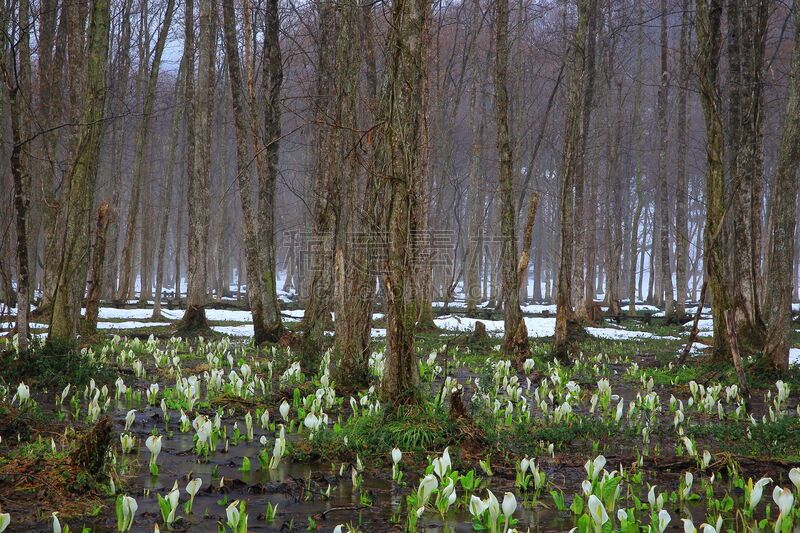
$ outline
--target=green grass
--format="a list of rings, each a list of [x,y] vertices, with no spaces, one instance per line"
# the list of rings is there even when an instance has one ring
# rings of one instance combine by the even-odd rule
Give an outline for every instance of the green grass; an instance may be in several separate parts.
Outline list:
[[[334,427],[332,431],[322,432],[315,437],[312,446],[320,456],[329,457],[352,451],[367,457],[385,457],[394,446],[406,452],[423,452],[433,450],[440,450],[451,443],[456,430],[445,410],[430,403],[415,407],[402,407],[377,414],[368,414],[348,419],[343,425]]]
[[[114,377],[112,369],[107,366],[89,360],[81,351],[74,342],[58,341],[36,341],[27,351],[17,354],[11,349],[0,352],[0,368],[4,369],[3,377],[9,385],[24,382],[41,386],[63,387],[69,382],[74,386],[84,386],[93,378],[98,384],[111,383]]]

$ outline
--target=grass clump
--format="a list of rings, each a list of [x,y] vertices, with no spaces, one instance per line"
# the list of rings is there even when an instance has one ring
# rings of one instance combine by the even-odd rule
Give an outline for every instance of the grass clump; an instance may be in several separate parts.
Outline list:
[[[426,403],[419,406],[404,406],[378,413],[366,414],[351,418],[342,424],[335,424],[332,431],[321,433],[314,438],[313,446],[317,454],[324,458],[355,452],[365,456],[386,456],[392,448],[397,447],[406,452],[423,452],[433,450],[440,450],[451,444],[452,437],[456,434],[454,424],[449,418],[445,409],[432,403]]]
[[[113,381],[113,372],[109,367],[92,359],[72,341],[56,340],[33,341],[28,350],[19,352],[9,346],[0,352],[0,367],[5,369],[3,377],[7,383],[16,383],[20,382],[33,383],[47,387],[62,387],[69,383],[75,386],[84,386],[92,379],[100,383]]]

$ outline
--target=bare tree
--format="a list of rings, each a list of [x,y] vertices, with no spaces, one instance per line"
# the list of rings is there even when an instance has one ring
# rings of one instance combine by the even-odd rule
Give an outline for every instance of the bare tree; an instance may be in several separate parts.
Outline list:
[[[574,207],[579,200],[576,195],[576,180],[582,173],[585,144],[585,127],[588,126],[585,87],[587,72],[587,58],[588,48],[586,43],[589,36],[589,20],[593,12],[591,4],[594,0],[578,0],[578,22],[567,55],[566,63],[568,72],[568,79],[562,176],[561,199],[561,247],[556,299],[557,312],[556,319],[554,354],[558,359],[567,359],[573,349],[575,337],[581,329],[572,304],[573,259],[575,231],[574,225],[578,220],[579,214]]]
[[[170,27],[174,9],[175,0],[168,0],[164,18],[157,39],[152,63],[149,69],[148,79],[145,91],[142,112],[142,120],[140,125],[136,142],[132,189],[130,201],[128,207],[125,236],[120,269],[120,280],[117,300],[124,301],[131,297],[131,277],[137,221],[140,210],[139,201],[144,180],[145,168],[145,152],[149,139],[154,105],[160,69],[160,64]],[[145,292],[145,281],[150,284],[149,277],[145,273],[146,269],[142,267],[142,292]],[[148,240],[143,231],[142,241]]]
[[[517,257],[516,212],[513,191],[514,184],[512,151],[509,127],[508,68],[508,0],[497,0],[496,5],[495,36],[495,103],[497,118],[497,143],[500,159],[499,175],[501,200],[502,265],[502,281],[504,320],[505,329],[503,347],[506,354],[516,354],[519,359],[527,351],[528,342],[526,325],[522,318],[519,300],[519,281],[515,262]]]
[[[689,44],[691,35],[691,23],[690,8],[691,0],[682,0],[682,13],[679,52],[679,81],[677,109],[677,149],[675,197],[676,212],[675,221],[676,226],[675,235],[676,290],[677,294],[676,309],[676,315],[681,318],[685,313],[685,304],[688,291],[687,269],[688,263],[689,228],[688,223],[688,190],[687,167],[688,138],[687,129],[687,114],[690,74]]]
[[[376,171],[388,181],[389,197],[384,223],[388,236],[386,260],[382,268],[387,314],[387,358],[382,385],[382,394],[386,400],[396,404],[417,401],[418,368],[414,344],[414,334],[416,315],[412,275],[414,255],[409,243],[413,230],[413,199],[417,181],[421,179],[421,157],[423,133],[423,119],[422,98],[425,80],[425,33],[431,8],[430,0],[396,0],[392,5],[385,49],[386,56],[379,115],[381,128],[376,157]]]
[[[778,165],[775,174],[771,207],[771,217],[766,264],[766,308],[770,309],[764,355],[775,368],[783,370],[788,369],[791,325],[791,305],[793,278],[793,260],[795,252],[796,203],[798,188],[798,166],[800,162],[800,9],[795,6],[794,14],[795,28],[795,40],[789,84],[789,91],[786,112],[786,120],[781,141]]]
[[[88,48],[86,62],[86,92],[82,95],[84,102],[81,124],[78,128],[76,143],[76,158],[70,172],[68,193],[63,206],[65,221],[61,234],[62,250],[58,262],[58,276],[53,298],[53,306],[48,339],[73,339],[77,333],[89,255],[89,229],[96,178],[106,91],[106,72],[108,49],[110,8],[108,0],[93,0],[91,4],[91,17],[88,32]]]
[[[187,119],[193,123],[191,136],[197,136],[192,142],[187,142],[187,149],[195,152],[190,159],[192,165],[189,182],[188,199],[189,216],[187,308],[181,320],[180,330],[188,332],[207,328],[204,306],[207,300],[207,259],[209,228],[209,177],[211,162],[211,123],[215,69],[215,33],[213,25],[214,0],[200,2],[200,32],[198,51],[198,89],[196,95],[188,96],[189,90],[194,86],[188,81],[193,74],[193,60],[187,61],[187,98],[191,111]],[[193,54],[193,43],[194,21],[189,0],[185,6],[187,23],[185,47],[189,54]]]
[[[668,193],[667,156],[669,142],[668,135],[667,109],[669,85],[668,47],[667,18],[668,14],[666,0],[661,0],[660,8],[660,81],[657,99],[657,117],[660,136],[659,141],[659,150],[657,188],[657,206],[659,214],[660,278],[663,286],[665,313],[668,320],[672,320],[674,313],[674,301],[672,275],[670,260],[670,217]],[[659,294],[658,301],[663,300]]]
[[[29,215],[31,192],[30,161],[28,147],[30,133],[28,108],[31,95],[30,5],[29,0],[20,0],[18,15],[17,34],[17,45],[11,47],[11,60],[5,57],[5,42],[0,49],[0,61],[9,102],[13,143],[10,158],[10,165],[13,178],[16,242],[17,281],[16,286],[17,318],[17,332],[20,349],[27,350],[29,338],[30,287],[29,272]]]
[[[698,52],[696,64],[700,97],[705,119],[707,143],[706,151],[707,155],[706,200],[707,205],[704,241],[704,260],[706,267],[706,273],[712,299],[712,311],[714,326],[714,352],[718,357],[728,353],[724,313],[730,306],[729,291],[725,276],[723,256],[723,248],[720,238],[725,210],[724,145],[723,127],[720,112],[720,102],[718,80],[718,68],[721,39],[720,33],[722,10],[722,0],[698,0],[696,22],[698,41]]]

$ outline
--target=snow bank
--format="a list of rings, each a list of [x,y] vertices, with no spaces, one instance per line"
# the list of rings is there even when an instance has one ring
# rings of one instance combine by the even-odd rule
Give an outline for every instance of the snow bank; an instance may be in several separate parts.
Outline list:
[[[97,327],[99,329],[107,330],[128,329],[150,328],[171,326],[173,324],[166,322],[148,322],[126,321],[124,322],[98,322]]]

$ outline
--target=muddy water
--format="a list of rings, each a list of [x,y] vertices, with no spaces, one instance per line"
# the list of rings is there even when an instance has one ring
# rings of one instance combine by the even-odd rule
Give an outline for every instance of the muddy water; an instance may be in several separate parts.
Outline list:
[[[247,501],[249,518],[248,529],[252,531],[306,531],[309,516],[314,519],[319,531],[330,531],[339,523],[349,523],[359,526],[364,532],[401,531],[405,520],[405,495],[416,486],[416,479],[412,474],[409,486],[399,487],[391,480],[388,471],[367,468],[363,475],[363,490],[370,495],[371,505],[363,505],[351,481],[349,464],[343,476],[338,476],[339,466],[326,463],[296,464],[284,460],[275,471],[260,468],[257,458],[261,448],[257,437],[265,432],[256,431],[255,442],[230,445],[226,453],[221,447],[206,460],[197,458],[193,452],[193,432],[185,433],[175,432],[170,438],[164,438],[161,453],[158,458],[159,476],[155,479],[148,471],[149,453],[143,444],[153,425],[163,427],[160,409],[146,408],[137,413],[137,420],[132,429],[140,446],[139,454],[124,457],[123,464],[129,467],[127,486],[140,505],[133,530],[151,532],[155,523],[163,524],[155,493],[164,495],[171,489],[176,478],[181,492],[181,521],[174,526],[177,531],[218,532],[218,522],[226,522],[225,509],[228,503],[242,499]],[[567,531],[572,523],[569,513],[562,515],[541,507],[533,510],[520,507],[516,515],[521,525],[548,524],[547,528],[532,528],[533,531]],[[450,513],[445,522],[429,511],[418,522],[420,532],[452,531],[459,532],[472,532],[471,519],[466,509]],[[188,516],[183,511],[183,502],[189,499],[184,487],[190,475],[203,479],[202,488],[195,498],[192,513]],[[276,518],[269,523],[264,520],[268,502],[279,508]],[[125,409],[119,409],[114,418],[116,431],[123,431]],[[252,471],[244,472],[240,469],[244,457],[249,457]],[[513,489],[510,483],[493,487],[496,493]],[[272,434],[268,434],[270,451],[274,441]],[[230,433],[233,420],[227,419]],[[175,429],[174,414],[170,429]],[[330,497],[324,495],[330,485]],[[109,523],[109,530],[113,531],[114,523]],[[287,438],[290,442],[295,435],[289,434]],[[241,418],[238,427],[245,428]],[[220,490],[220,477],[224,486]]]

